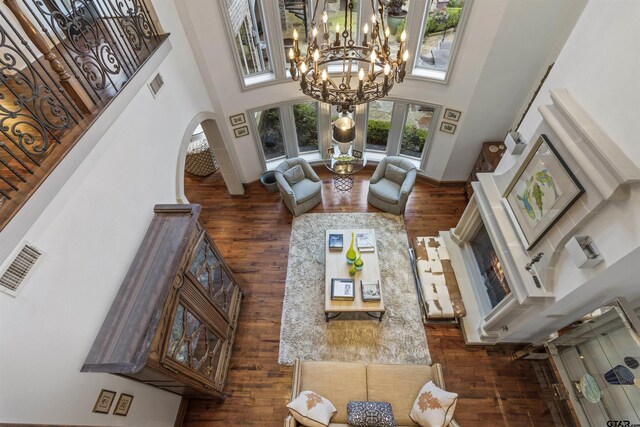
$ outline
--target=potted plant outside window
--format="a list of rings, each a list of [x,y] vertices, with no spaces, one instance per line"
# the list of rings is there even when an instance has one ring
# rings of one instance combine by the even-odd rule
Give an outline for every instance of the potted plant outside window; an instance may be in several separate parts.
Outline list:
[[[403,8],[407,0],[388,0],[386,4],[387,14],[387,22],[391,32],[391,34],[395,34],[399,25],[406,16],[408,12]]]

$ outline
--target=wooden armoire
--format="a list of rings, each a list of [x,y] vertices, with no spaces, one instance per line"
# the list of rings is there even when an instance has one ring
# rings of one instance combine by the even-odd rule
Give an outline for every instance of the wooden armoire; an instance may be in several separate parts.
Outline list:
[[[198,219],[201,207],[197,205],[156,205],[154,218],[123,282],[82,368],[82,372],[105,372],[125,376],[189,398],[219,399],[224,397],[223,391],[238,318],[242,291],[222,256]]]

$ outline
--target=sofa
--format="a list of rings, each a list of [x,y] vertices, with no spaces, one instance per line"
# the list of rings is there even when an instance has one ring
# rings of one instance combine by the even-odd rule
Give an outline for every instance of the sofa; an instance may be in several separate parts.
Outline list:
[[[291,400],[295,399],[302,390],[311,390],[330,400],[338,411],[331,419],[330,427],[347,427],[347,405],[349,401],[370,401],[389,402],[392,406],[394,417],[399,427],[418,426],[409,416],[413,404],[423,385],[430,380],[440,388],[445,388],[441,364],[425,365],[411,365],[371,364],[343,362],[303,361],[295,360]],[[295,427],[300,426],[290,413],[284,420],[284,427]],[[449,426],[460,427],[453,419]]]
[[[322,202],[322,183],[318,176],[306,160],[302,158],[293,158],[282,161],[274,170],[276,180],[284,203],[294,216],[298,216],[306,212]],[[302,168],[303,175],[299,181],[292,184],[290,184],[285,176],[286,172],[298,165]]]
[[[382,159],[370,179],[368,197],[368,202],[375,207],[387,212],[398,215],[404,212],[409,196],[413,189],[417,174],[415,165],[408,159],[396,156],[389,156]],[[390,171],[389,164],[393,170]]]

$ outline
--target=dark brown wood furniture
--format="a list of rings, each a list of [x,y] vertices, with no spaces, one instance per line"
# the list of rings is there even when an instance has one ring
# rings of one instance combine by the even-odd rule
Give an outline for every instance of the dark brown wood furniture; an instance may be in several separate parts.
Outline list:
[[[473,193],[473,189],[471,185],[472,181],[477,181],[477,173],[486,173],[493,172],[496,168],[506,150],[505,144],[501,141],[488,141],[483,143],[481,151],[469,177],[465,188],[467,199],[470,199]]]
[[[223,391],[238,318],[242,293],[231,271],[199,221],[200,205],[156,205],[154,218],[98,334],[82,369],[83,372],[106,372],[124,376],[191,398],[224,398]]]

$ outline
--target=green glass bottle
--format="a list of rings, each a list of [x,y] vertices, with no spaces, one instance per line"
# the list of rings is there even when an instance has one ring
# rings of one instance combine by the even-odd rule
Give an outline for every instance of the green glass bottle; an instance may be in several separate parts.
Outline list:
[[[356,251],[354,249],[354,232],[352,232],[352,237],[350,246],[346,254],[347,263],[352,265],[355,261],[357,257]]]
[[[355,268],[357,271],[361,271],[363,268],[363,261],[361,257],[361,253],[362,252],[358,251],[358,256],[354,263]]]

